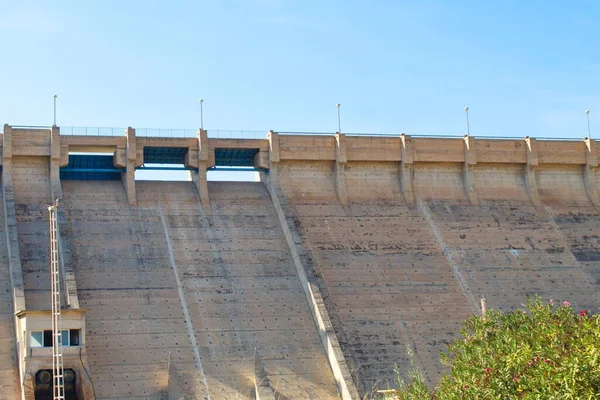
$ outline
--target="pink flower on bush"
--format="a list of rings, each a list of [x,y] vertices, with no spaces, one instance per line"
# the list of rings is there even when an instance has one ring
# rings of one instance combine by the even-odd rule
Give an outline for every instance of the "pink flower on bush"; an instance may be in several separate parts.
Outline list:
[[[590,311],[586,309],[586,310],[581,311],[579,314],[580,317],[585,317],[589,312]]]
[[[571,303],[567,301],[565,301],[562,303],[564,306],[568,306],[567,307],[571,305]]]
[[[488,374],[492,371],[491,368],[487,367],[489,368],[485,368],[485,373]]]
[[[549,302],[551,304],[552,304],[556,301],[554,299],[550,299]]]

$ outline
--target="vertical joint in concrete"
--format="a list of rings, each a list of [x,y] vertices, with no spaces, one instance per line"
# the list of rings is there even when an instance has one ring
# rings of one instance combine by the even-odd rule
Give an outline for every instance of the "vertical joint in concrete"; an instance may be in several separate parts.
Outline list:
[[[413,164],[413,148],[410,136],[401,133],[401,144],[402,148],[401,151],[400,174],[400,182],[402,191],[407,204],[414,204],[415,198],[413,191],[413,177],[414,173]]]
[[[584,176],[584,183],[587,195],[594,207],[600,209],[600,199],[598,196],[596,186],[596,173],[598,165],[598,160],[596,150],[596,142],[589,138],[584,138],[585,143],[586,161],[583,172]]]
[[[192,171],[191,176],[199,195],[202,207],[205,213],[210,214],[211,210],[208,192],[207,177],[207,170],[209,167],[209,147],[207,131],[200,128],[197,133],[198,145],[198,172]]]
[[[135,176],[136,158],[137,158],[135,129],[128,127],[126,130],[126,170],[122,175],[122,180],[126,193],[129,206],[134,206],[137,204],[136,197]]]
[[[336,162],[335,166],[336,190],[338,201],[343,205],[348,205],[348,197],[345,182],[345,167],[347,160],[346,144],[345,135],[336,131],[335,136]]]
[[[470,136],[466,135],[464,138],[464,161],[462,171],[463,179],[463,183],[465,191],[466,196],[468,200],[471,205],[478,205],[478,199],[475,191],[473,179],[473,174],[472,170],[474,165],[476,165],[477,161],[476,156],[474,145],[474,138]]]
[[[51,126],[51,138],[50,143],[51,147],[50,172],[51,191],[50,195],[52,201],[62,197],[62,190],[60,180],[61,151],[60,138],[60,128],[56,126]]]
[[[524,179],[527,193],[530,200],[535,207],[541,206],[541,202],[538,194],[537,175],[536,170],[538,163],[538,157],[536,140],[528,136],[525,137],[526,151],[526,164],[524,168]]]

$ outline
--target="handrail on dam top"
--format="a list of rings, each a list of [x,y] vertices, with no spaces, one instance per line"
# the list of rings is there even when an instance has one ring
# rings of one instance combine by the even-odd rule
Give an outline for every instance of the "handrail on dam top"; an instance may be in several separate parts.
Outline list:
[[[90,127],[60,126],[60,134],[67,136],[125,136],[127,128],[123,127]],[[143,128],[134,128],[137,137],[178,138],[196,138],[198,134],[198,129]],[[390,132],[382,133],[358,132],[342,132],[345,136],[358,137],[399,137],[403,135],[413,138],[462,139],[466,134],[415,134]],[[207,130],[208,138],[227,139],[267,139],[268,130],[261,131],[251,130]],[[494,140],[524,140],[528,136],[502,136],[480,135],[470,135],[473,139]],[[333,136],[336,132],[311,132],[289,131],[274,131],[280,134],[287,135]],[[531,139],[551,141],[582,141],[588,137],[539,137],[531,136]],[[51,129],[51,126],[17,125],[9,125],[13,128],[20,129]]]
[[[126,128],[106,127],[86,127],[60,126],[60,134],[68,136],[125,136]]]
[[[197,134],[198,130],[196,129],[175,129],[153,128],[135,128],[135,133],[137,137],[157,137],[166,138],[164,137],[173,138],[195,138]]]
[[[306,135],[325,136],[330,136],[336,134],[333,132],[290,132],[276,131],[277,133],[287,135]]]
[[[240,130],[207,130],[207,135],[209,138],[236,139],[267,139],[267,130],[262,131]]]

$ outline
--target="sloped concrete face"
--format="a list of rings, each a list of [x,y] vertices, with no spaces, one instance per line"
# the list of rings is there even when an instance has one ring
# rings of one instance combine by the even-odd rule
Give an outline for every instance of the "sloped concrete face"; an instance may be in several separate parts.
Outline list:
[[[439,353],[459,329],[461,321],[472,312],[465,297],[453,276],[453,272],[426,221],[416,206],[407,206],[401,192],[397,166],[392,163],[371,164],[367,163],[347,164],[346,169],[346,188],[350,204],[345,207],[338,202],[333,189],[333,166],[325,164],[282,163],[279,168],[279,179],[289,207],[289,212],[294,214],[314,275],[320,278],[321,288],[340,343],[360,388],[364,393],[393,384],[395,379],[395,365],[405,372],[410,364],[407,349],[413,352],[418,364],[427,370],[430,377],[435,378],[440,372],[438,367]]]
[[[509,311],[521,307],[529,296],[538,295],[545,299],[567,300],[577,309],[598,309],[600,281],[598,271],[598,213],[585,186],[582,167],[559,165],[539,167],[535,172],[537,206],[531,199],[523,168],[517,165],[483,164],[472,169],[472,181],[478,200],[477,206],[472,204],[464,189],[463,171],[459,165],[451,163],[416,164],[412,178],[416,205],[407,205],[402,195],[398,171],[392,163],[346,163],[345,177],[348,205],[341,204],[335,196],[335,170],[332,163],[280,162],[278,168],[281,187],[309,255],[309,264],[318,280],[348,364],[354,368],[356,381],[362,393],[371,393],[373,388],[384,388],[395,378],[394,363],[404,372],[408,370],[407,348],[413,355],[415,363],[425,370],[429,379],[434,382],[440,377],[439,352],[458,335],[461,321],[473,313],[479,313],[478,300],[485,295],[488,307]],[[596,177],[591,175],[587,182],[594,185]]]
[[[201,394],[206,390],[199,375],[177,288],[176,280],[169,262],[169,254],[159,214],[155,211],[129,207],[125,191],[120,182],[63,181],[64,209],[67,221],[64,233],[70,238],[73,249],[73,262],[81,307],[87,309],[87,351],[96,398],[161,399],[166,395],[168,379],[168,354],[171,353],[171,362],[178,367],[185,390]]]
[[[155,210],[163,218],[173,270],[180,277],[181,301],[188,310],[190,334],[194,339],[203,377],[212,399],[255,398],[255,349],[260,355],[267,376],[278,397],[294,399],[321,398],[337,398],[337,389],[306,302],[304,294],[267,191],[261,183],[209,182],[210,215],[203,208],[192,182],[137,182],[138,205],[140,209]]]

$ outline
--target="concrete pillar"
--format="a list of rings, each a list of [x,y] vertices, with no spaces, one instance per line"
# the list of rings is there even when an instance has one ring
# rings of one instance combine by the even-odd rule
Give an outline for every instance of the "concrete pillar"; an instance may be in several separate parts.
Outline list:
[[[51,136],[50,145],[51,149],[50,154],[51,154],[50,161],[50,188],[51,192],[50,194],[52,203],[58,198],[62,198],[62,190],[60,180],[60,165],[61,157],[60,134],[59,126],[51,126]]]
[[[401,151],[400,174],[400,182],[402,191],[407,204],[414,204],[415,198],[413,191],[413,177],[414,173],[413,166],[413,149],[410,136],[401,133],[401,143],[402,147]]]
[[[136,149],[136,140],[135,129],[128,127],[126,130],[127,145],[126,152],[126,171],[122,175],[122,180],[126,193],[129,206],[135,206],[137,203],[136,199],[135,176],[136,159],[137,154]]]
[[[478,200],[474,186],[472,172],[473,167],[477,162],[476,155],[474,147],[474,138],[470,136],[466,135],[464,138],[464,161],[462,170],[463,184],[465,189],[465,193],[470,204],[473,205],[478,205]]]
[[[345,165],[347,161],[347,157],[345,135],[337,132],[335,134],[336,157],[335,172],[335,180],[337,197],[339,202],[343,205],[348,205],[348,197],[345,182]]]
[[[539,200],[536,169],[538,162],[536,139],[525,137],[526,151],[526,164],[524,168],[524,179],[527,193],[532,204],[537,207],[542,205],[540,200]]]
[[[204,212],[207,214],[211,213],[207,182],[207,171],[209,159],[209,149],[207,131],[199,128],[197,135],[198,143],[198,163],[197,161],[198,171],[191,171],[191,177],[198,192]]]
[[[271,181],[275,180],[278,185],[278,164],[280,160],[279,144],[279,140],[278,133],[271,130],[268,132],[269,150],[269,172]]]
[[[16,213],[14,201],[14,195],[12,181],[12,127],[6,124],[3,126],[2,167],[2,187],[1,189],[3,201],[5,221],[5,225],[2,227],[5,231],[7,250],[7,256],[9,264],[10,281],[12,294],[13,310],[15,314],[26,309],[23,278],[17,229]],[[21,351],[22,343],[17,345],[19,354],[17,356],[20,381],[22,380],[25,372]],[[22,386],[20,384],[16,386],[18,398],[23,398]],[[14,326],[15,330],[14,334],[19,337],[18,321],[15,316]]]
[[[584,138],[585,145],[586,159],[586,163],[583,170],[584,176],[584,183],[587,195],[592,203],[596,208],[600,209],[600,198],[598,195],[596,185],[596,173],[598,165],[598,162],[596,150],[596,141],[589,138]]]

